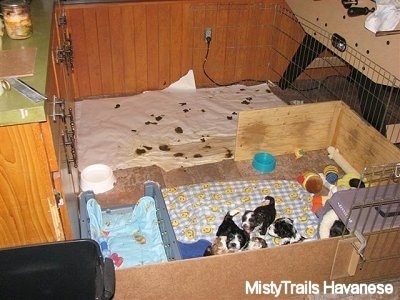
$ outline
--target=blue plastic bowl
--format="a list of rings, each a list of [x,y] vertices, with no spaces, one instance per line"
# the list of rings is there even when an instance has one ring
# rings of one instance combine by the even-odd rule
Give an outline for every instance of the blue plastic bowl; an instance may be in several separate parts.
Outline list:
[[[265,152],[260,152],[255,154],[253,160],[252,164],[253,168],[260,172],[264,173],[268,173],[273,171],[275,168],[276,164],[276,160],[274,156],[269,153]]]

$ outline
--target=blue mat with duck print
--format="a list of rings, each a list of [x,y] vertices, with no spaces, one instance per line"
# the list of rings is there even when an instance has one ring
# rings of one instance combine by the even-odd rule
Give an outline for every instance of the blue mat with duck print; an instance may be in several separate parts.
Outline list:
[[[241,217],[246,210],[252,210],[263,203],[265,196],[269,195],[275,198],[275,204],[277,212],[277,217],[289,217],[293,219],[296,229],[307,239],[316,239],[319,220],[311,210],[313,194],[308,193],[297,181],[277,180],[256,180],[252,181],[209,182],[161,189],[165,200],[177,240],[181,242],[193,242],[202,239],[212,241],[226,213],[236,208],[241,212],[233,218],[240,227],[241,223]],[[269,247],[279,245],[279,240],[267,235],[265,238]]]

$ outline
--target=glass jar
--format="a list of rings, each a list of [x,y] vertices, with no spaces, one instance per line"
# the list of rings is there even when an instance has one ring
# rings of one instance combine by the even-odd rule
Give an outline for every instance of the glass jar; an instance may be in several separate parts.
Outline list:
[[[8,36],[13,39],[25,39],[31,37],[33,29],[30,11],[30,5],[27,1],[23,0],[4,0],[0,2],[2,16],[3,14],[4,23]]]

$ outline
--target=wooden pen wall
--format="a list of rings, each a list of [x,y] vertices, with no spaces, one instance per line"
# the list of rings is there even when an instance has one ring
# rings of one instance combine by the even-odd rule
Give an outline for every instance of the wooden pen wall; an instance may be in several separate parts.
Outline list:
[[[204,1],[162,1],[75,5],[65,5],[68,28],[71,35],[74,54],[74,92],[77,99],[90,97],[131,94],[148,90],[163,89],[193,69],[198,87],[215,86],[203,73],[203,64],[207,49],[204,34],[205,28],[212,27],[212,39],[205,68],[210,77],[219,84],[227,84],[246,79],[257,80],[276,80],[277,75],[269,71],[268,65],[271,59],[271,32],[276,4],[286,5],[283,0],[208,0]]]

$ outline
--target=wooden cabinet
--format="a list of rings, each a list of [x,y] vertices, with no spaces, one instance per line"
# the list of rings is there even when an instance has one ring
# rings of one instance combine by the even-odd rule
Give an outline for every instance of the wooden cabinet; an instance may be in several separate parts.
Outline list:
[[[64,239],[63,225],[60,218],[58,206],[54,194],[54,187],[51,175],[54,170],[55,155],[49,141],[50,133],[49,128],[46,123],[26,124],[0,127],[0,216],[0,230],[1,234],[0,247],[7,247],[60,240]]]
[[[32,82],[46,82],[45,93],[48,98],[42,108],[47,111],[47,120],[40,119],[36,122],[5,126],[0,126],[0,230],[1,234],[0,248],[56,241],[77,237],[78,225],[77,196],[79,192],[78,179],[78,173],[73,160],[74,149],[70,142],[74,140],[74,112],[71,73],[71,68],[61,61],[60,50],[68,44],[63,26],[59,25],[60,7],[56,4],[52,18],[51,33],[49,22],[36,23],[36,29],[37,35],[26,41],[38,48],[37,64],[42,64],[47,67],[47,78],[43,78],[42,66],[36,70]],[[33,2],[33,8],[36,16],[43,15],[49,17],[45,10],[40,7],[41,2]],[[48,30],[50,34],[50,42],[43,34]],[[50,49],[43,49],[44,44],[46,48],[50,45]]]

